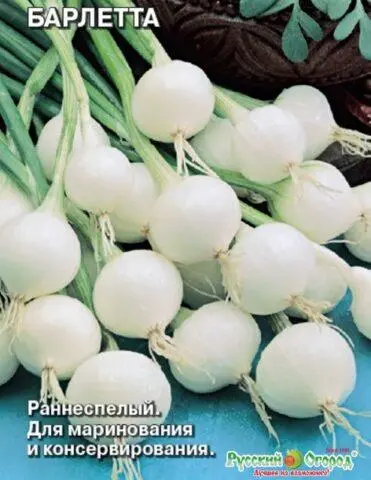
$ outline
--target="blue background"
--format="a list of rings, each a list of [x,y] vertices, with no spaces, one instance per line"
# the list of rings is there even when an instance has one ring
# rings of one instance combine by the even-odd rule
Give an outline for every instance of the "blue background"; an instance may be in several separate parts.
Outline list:
[[[168,423],[190,423],[196,426],[196,438],[187,441],[209,444],[216,454],[215,458],[206,459],[158,458],[141,458],[141,467],[144,480],[229,480],[254,478],[251,469],[242,473],[224,467],[225,455],[228,450],[234,450],[241,454],[261,454],[274,453],[276,444],[269,438],[246,394],[233,387],[228,388],[215,394],[202,396],[190,393],[175,383],[165,365],[165,370],[173,386],[173,406],[168,418]],[[15,377],[0,389],[0,414],[1,424],[0,447],[0,480],[110,480],[111,464],[109,460],[99,461],[93,458],[28,458],[26,452],[27,444],[26,437],[28,429],[27,400],[39,398],[39,380],[20,368]],[[355,344],[355,351],[358,368],[358,377],[356,389],[346,403],[347,407],[356,411],[371,410],[371,342],[360,335],[356,329],[349,313],[350,298],[349,293],[332,314],[335,323],[351,336]],[[309,449],[321,455],[332,445],[326,444],[318,429],[321,418],[300,421],[274,414],[274,425],[280,436],[282,453],[289,449],[298,449],[304,453]],[[347,479],[366,480],[371,479],[371,449],[361,446],[360,452],[363,458],[356,458],[353,472],[333,471],[329,478],[336,480]],[[352,423],[367,439],[371,439],[371,418],[351,417]],[[337,447],[353,449],[354,441],[344,432],[337,430]],[[126,342],[122,347],[145,352],[145,344],[141,342]],[[259,319],[265,344],[272,336],[263,318]],[[336,247],[343,257],[355,264],[342,245]],[[174,443],[182,443],[185,439],[175,439]],[[49,422],[61,423],[60,418]],[[55,443],[61,443],[59,438]]]

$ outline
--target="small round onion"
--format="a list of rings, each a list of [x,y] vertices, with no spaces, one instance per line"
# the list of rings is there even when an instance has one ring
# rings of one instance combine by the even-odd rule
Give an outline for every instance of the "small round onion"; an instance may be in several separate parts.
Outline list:
[[[371,286],[371,271],[362,267],[354,267],[351,269],[350,282],[350,287],[352,295],[352,300],[351,311],[354,322],[361,333],[367,338],[371,339],[371,298],[369,293]]]
[[[348,287],[349,265],[336,254],[327,248],[313,243],[316,255],[315,265],[309,277],[307,285],[303,295],[306,299],[318,303],[323,302],[329,304],[320,311],[324,314],[330,312],[343,298],[346,293]],[[305,318],[304,314],[296,307],[290,307],[287,311],[288,315],[300,318]]]
[[[146,240],[145,231],[145,227],[147,226],[152,208],[160,194],[159,188],[150,173],[148,169],[143,163],[132,164],[133,179],[131,183],[122,194],[110,217],[115,233],[117,241],[125,243],[138,243]]]
[[[241,234],[239,239],[231,250],[227,259],[230,267],[225,269],[225,273],[231,272],[231,277],[227,283],[231,291],[232,299],[234,291],[238,291],[238,296],[235,300],[244,311],[259,315],[268,315],[279,312],[285,309],[298,297],[302,296],[307,284],[309,276],[315,264],[315,257],[314,250],[310,241],[296,229],[288,225],[276,222],[262,225],[250,231],[246,230]]]
[[[283,415],[295,418],[308,418],[322,415],[321,407],[327,403],[332,402],[337,405],[343,404],[355,387],[356,375],[356,366],[353,352],[345,339],[332,328],[328,326],[305,322],[288,327],[275,337],[263,351],[256,370],[256,382],[263,400],[269,408]]]
[[[19,366],[19,362],[17,358],[11,345],[12,339],[12,334],[11,330],[7,329],[3,329],[0,334],[0,386],[1,386],[8,382],[15,374]]]
[[[247,113],[245,117],[238,122],[235,127],[237,132],[234,138],[234,153],[235,161],[238,165],[241,173],[249,180],[262,184],[270,184],[275,183],[289,176],[292,168],[297,166],[304,160],[305,140],[304,133],[300,124],[293,115],[273,105],[266,106],[257,108]]]
[[[66,220],[48,212],[37,210],[31,213],[20,216],[7,223],[0,231],[0,275],[10,293],[30,299],[43,295],[54,293],[66,287],[75,277],[80,267],[81,255],[80,243],[76,234]]]
[[[171,387],[159,365],[144,355],[139,353],[128,351],[112,351],[101,353],[91,358],[78,367],[69,384],[66,393],[67,401],[72,404],[91,405],[141,405],[148,401],[154,402],[160,415],[156,417],[132,417],[123,415],[119,417],[99,416],[75,416],[68,418],[71,423],[77,425],[158,425],[164,423],[171,406]],[[124,442],[135,443],[144,440],[144,437],[127,437]],[[102,437],[97,442],[108,444],[113,442],[114,438]]]
[[[345,238],[347,241],[346,246],[355,257],[366,262],[371,262],[371,181],[356,187],[352,189],[354,194],[360,202],[360,214],[358,218],[355,222],[345,234]]]
[[[215,99],[212,84],[203,71],[198,67],[190,63],[178,60],[174,60],[164,65],[151,68],[141,77],[136,86],[133,94],[132,107],[134,121],[141,132],[151,139],[163,142],[172,143],[175,136],[180,132],[185,139],[191,137],[203,129],[209,121],[214,109]]]
[[[137,338],[147,338],[151,331],[157,328],[165,328],[174,318],[180,307],[183,295],[183,286],[180,274],[174,265],[160,254],[147,250],[135,250],[121,254],[104,266],[99,275],[95,284],[93,295],[94,306],[99,319],[106,328],[112,332],[126,337]]]
[[[86,360],[99,352],[101,344],[101,333],[99,325],[94,316],[86,306],[78,300],[64,295],[50,295],[36,299],[26,305],[21,325],[14,344],[14,351],[24,368],[35,375],[40,376],[44,368],[52,368],[59,380],[65,380],[71,378],[77,367]]]
[[[119,200],[121,195],[129,188],[132,181],[132,172],[131,165],[125,154],[115,148],[108,146],[97,146],[99,147],[81,150],[73,155],[66,169],[65,176],[65,186],[67,195],[73,203],[82,209],[98,215],[112,212]]]
[[[55,165],[56,155],[59,141],[62,133],[63,123],[63,118],[62,114],[58,114],[58,115],[50,119],[45,125],[38,139],[36,146],[37,152],[41,162],[45,174],[49,180],[53,180]],[[89,148],[93,149],[98,146],[105,145],[109,145],[110,141],[108,136],[100,124],[91,118],[87,129],[88,135],[86,140],[82,138],[81,125],[78,123],[75,134],[72,154],[81,149]]]
[[[287,89],[282,92],[275,102],[280,108],[293,114],[301,124],[305,133],[306,141],[305,160],[316,160],[321,153],[334,141],[333,134],[337,127],[328,101],[324,94],[317,89],[307,85],[297,85]]]
[[[239,171],[239,167],[234,158],[234,137],[236,133],[235,129],[232,123],[229,119],[224,119],[214,116],[207,125],[207,126],[192,139],[191,144],[194,149],[197,153],[209,166],[234,171]]]
[[[155,204],[149,221],[150,233],[150,240],[154,248],[171,260],[179,263],[190,264],[212,259],[218,252],[227,250],[240,226],[241,218],[241,211],[239,201],[234,191],[228,184],[217,178],[195,175],[184,179],[178,183],[166,189],[160,196]]]
[[[240,382],[242,375],[249,375],[252,362],[258,350],[262,338],[257,324],[252,316],[244,313],[232,304],[221,301],[206,305],[197,310],[174,331],[174,342],[185,357],[182,363],[171,361],[170,365],[172,373],[179,383],[191,391],[198,393],[208,393],[216,391],[229,385],[235,385]]]
[[[296,179],[288,178],[277,185],[277,193],[269,202],[269,208],[276,219],[289,224],[295,227],[306,235],[310,239],[321,244],[333,239],[347,231],[359,216],[360,205],[349,184],[341,172],[335,166],[319,161],[306,162],[301,166]]]

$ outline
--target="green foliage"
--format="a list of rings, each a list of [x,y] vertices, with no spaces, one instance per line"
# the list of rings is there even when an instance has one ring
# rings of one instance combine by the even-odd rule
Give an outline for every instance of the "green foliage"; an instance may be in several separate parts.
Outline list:
[[[304,61],[308,55],[308,45],[301,28],[300,19],[300,15],[296,13],[291,16],[291,17],[285,28],[282,38],[282,47],[285,54],[292,62],[296,63]]]
[[[327,13],[328,8],[328,4],[330,0],[311,0],[312,4],[319,10],[324,13]]]
[[[271,7],[277,0],[241,0],[240,5],[240,11],[243,16],[247,18],[252,18],[257,16],[263,13]]]
[[[358,15],[356,10],[354,10],[351,12],[341,20],[337,26],[334,33],[334,38],[339,41],[344,40],[351,35],[357,25],[359,21]]]
[[[352,2],[352,0],[329,0],[328,3],[328,8],[327,12],[329,17],[333,20],[337,20],[341,18],[345,15],[349,8]]]
[[[340,3],[336,7],[339,14],[339,7],[342,6],[343,8],[344,15],[334,32],[334,38],[339,41],[342,41],[348,38],[354,31],[357,26],[359,27],[359,49],[363,57],[371,61],[371,20],[366,12],[361,0],[357,0],[354,9],[350,11],[348,11],[352,1],[336,0]],[[330,1],[335,2],[335,0]]]
[[[316,41],[318,41],[322,40],[323,36],[323,32],[321,28],[317,22],[305,12],[301,11],[300,13],[299,20],[301,26],[307,36],[312,39]]]
[[[276,1],[272,6],[271,8],[267,10],[259,16],[266,16],[275,14],[281,11],[294,4],[293,0],[276,0]]]
[[[360,27],[359,47],[362,54],[367,60],[371,60],[371,19],[367,16],[362,16],[359,21]]]
[[[307,38],[319,42],[323,37],[323,31],[318,22],[307,13],[303,11],[300,5],[300,0],[240,0],[240,14],[246,18],[263,17],[276,14],[291,7],[291,14],[282,36],[282,49],[287,58],[294,63],[306,61],[309,51]],[[367,60],[371,60],[371,19],[368,15],[361,0],[357,0],[354,9],[350,10],[353,3],[352,0],[310,0],[314,7],[334,21],[339,21],[334,33],[335,40],[342,41],[346,39],[359,27],[359,51]]]

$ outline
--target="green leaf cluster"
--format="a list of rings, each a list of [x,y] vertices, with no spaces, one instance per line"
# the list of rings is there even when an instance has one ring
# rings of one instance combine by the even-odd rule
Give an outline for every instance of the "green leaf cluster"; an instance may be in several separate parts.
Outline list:
[[[308,39],[319,41],[323,38],[323,31],[318,22],[301,8],[300,0],[240,0],[240,13],[246,18],[259,18],[275,14],[287,9],[291,9],[291,15],[285,27],[282,37],[282,49],[287,58],[294,63],[299,63],[305,61],[309,54]],[[358,27],[359,33],[359,49],[364,58],[371,61],[371,19],[368,15],[361,0],[354,1],[350,0],[310,0],[314,7],[332,20],[338,22],[334,35],[335,40],[344,42]]]

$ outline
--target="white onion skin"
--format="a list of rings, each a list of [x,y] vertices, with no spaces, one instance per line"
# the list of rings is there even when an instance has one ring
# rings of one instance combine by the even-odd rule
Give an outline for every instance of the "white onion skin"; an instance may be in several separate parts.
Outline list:
[[[328,101],[324,94],[314,87],[306,85],[296,85],[283,91],[276,100],[274,104],[294,115],[301,124],[306,136],[306,141],[305,160],[315,160],[329,146],[334,142],[333,135],[337,127]]]
[[[241,222],[240,227],[235,237],[235,243],[240,242],[244,242],[244,241],[254,229],[255,228],[243,222]]]
[[[183,302],[193,309],[199,308],[207,304],[226,297],[226,292],[223,283],[223,278],[219,262],[215,259],[209,260],[189,265],[178,264],[177,267],[182,277],[184,286],[184,295]]]
[[[0,228],[6,223],[11,220],[23,214],[29,213],[35,209],[31,201],[17,188],[11,184],[11,182],[4,177],[0,176],[0,180],[1,184],[0,189]]]
[[[45,125],[39,137],[36,145],[36,149],[45,174],[48,179],[52,180],[54,175],[55,163],[58,143],[62,133],[63,123],[63,117],[61,113],[50,119]],[[86,141],[83,140],[80,123],[79,122],[75,132],[74,142],[71,155],[75,154],[78,150],[88,148],[93,149],[99,146],[105,145],[107,146],[111,144],[108,136],[98,122],[91,118],[87,130],[88,135]]]
[[[251,315],[244,313],[232,304],[221,301],[206,305],[197,310],[176,329],[173,336],[174,342],[185,359],[181,364],[170,360],[170,366],[173,376],[186,388],[197,393],[211,393],[232,384],[236,384],[241,380],[241,376],[249,374],[252,362],[258,350],[261,339],[260,331],[255,321]]]
[[[272,214],[277,220],[290,224],[305,234],[309,239],[320,244],[326,243],[347,231],[358,217],[360,209],[359,202],[342,173],[332,165],[318,161],[304,163],[301,167],[302,174],[311,178],[299,177],[296,184],[291,178],[283,181],[277,186],[278,192],[269,202],[269,207]]]
[[[299,231],[288,225],[276,222],[263,225],[256,228],[250,232],[246,231],[236,243],[230,252],[230,260],[235,269],[234,274],[239,289],[240,303],[240,308],[254,315],[269,315],[287,309],[294,296],[302,296],[310,274],[315,264],[315,254],[311,243]]]
[[[76,425],[152,425],[164,423],[171,406],[171,390],[170,385],[160,367],[160,366],[144,355],[139,353],[128,351],[114,351],[101,353],[91,358],[79,366],[68,385],[66,393],[67,401],[73,404],[91,404],[140,405],[147,401],[154,402],[161,416],[144,418],[136,417],[112,417],[106,416],[70,417],[69,421]],[[124,440],[128,443],[136,443],[145,439],[136,437],[129,437]],[[113,438],[104,437],[99,439],[99,443],[109,444],[113,442]]]
[[[31,213],[20,216],[7,223],[0,231],[0,275],[9,291],[15,295],[19,295],[28,299],[57,292],[67,286],[75,277],[80,266],[81,258],[80,243],[74,231],[67,221],[51,213],[38,210]]]
[[[115,148],[107,146],[102,146],[94,148],[88,148],[85,150],[81,150],[73,155],[67,166],[65,174],[65,185],[66,193],[70,200],[80,208],[96,215],[109,213],[113,212],[114,209],[119,200],[120,196],[130,186],[133,177],[132,172],[131,165],[125,154]]]
[[[353,267],[351,270],[351,277],[350,287],[352,295],[351,314],[352,312],[353,319],[358,329],[363,335],[369,339],[371,339],[371,298],[370,294],[371,284],[371,271],[362,267]]]
[[[17,358],[11,345],[12,339],[12,332],[8,329],[4,329],[0,334],[0,386],[6,384],[15,374],[19,366],[19,362]]]
[[[183,294],[183,286],[180,274],[174,265],[160,254],[147,250],[135,250],[121,254],[105,265],[98,276],[93,293],[94,306],[99,319],[108,330],[119,335],[132,338],[148,338],[149,333],[157,327],[164,328],[173,320],[181,305]]]
[[[77,299],[63,295],[51,295],[42,297],[32,301],[26,305],[19,332],[14,343],[14,351],[24,368],[35,375],[40,376],[44,368],[48,367],[52,368],[58,379],[63,380],[70,379],[77,367],[85,361],[99,352],[101,344],[101,331],[98,323],[94,316],[86,306]]]
[[[184,303],[193,309],[197,309],[207,304],[226,298],[227,293],[223,283],[223,277],[220,262],[215,259],[209,260],[189,265],[178,264],[177,267],[181,274],[184,285]],[[243,239],[243,236],[251,232],[253,228],[246,224],[241,222],[240,227],[235,237],[235,241],[237,242]]]
[[[290,175],[290,167],[298,166],[304,159],[305,139],[304,133],[299,123],[293,115],[273,105],[266,106],[257,108],[247,113],[245,118],[240,120],[235,127],[237,132],[235,136],[233,145],[235,161],[243,175],[250,180],[262,184],[274,184]]]
[[[359,201],[361,206],[360,216],[345,234],[345,238],[349,243],[345,244],[349,251],[357,258],[365,262],[371,262],[371,181],[352,189]]]
[[[349,265],[336,254],[327,248],[314,243],[313,244],[316,254],[316,259],[314,267],[309,277],[307,285],[303,295],[308,300],[316,302],[325,302],[331,305],[324,308],[320,311],[325,314],[329,312],[342,300],[346,293],[348,286],[348,278],[350,270]],[[285,311],[288,315],[300,318],[306,318],[301,311],[294,307],[290,307]]]
[[[203,71],[191,63],[175,60],[163,65],[151,68],[139,80],[134,91],[132,101],[132,111],[134,120],[139,130],[145,135],[151,139],[166,143],[172,143],[176,134],[181,131],[183,137],[187,139],[202,130],[208,123],[214,110],[215,100],[212,84]]]
[[[174,262],[190,264],[212,259],[218,252],[227,250],[239,228],[241,220],[241,211],[238,198],[232,188],[226,183],[216,178],[199,175],[184,178],[178,183],[169,187],[161,194],[153,208],[149,222],[150,238],[153,248]]]
[[[309,418],[321,415],[321,406],[327,402],[332,402],[339,406],[343,404],[354,389],[356,380],[356,367],[353,352],[344,338],[337,332],[328,326],[315,324],[310,322],[305,322],[288,327],[273,339],[263,351],[256,370],[256,381],[262,398],[266,405],[276,412],[294,418]]]
[[[110,217],[115,233],[117,241],[130,244],[142,242],[146,239],[143,229],[148,223],[151,210],[160,194],[160,189],[151,175],[147,167],[143,163],[132,164],[133,179],[129,186],[122,192],[118,201]]]
[[[202,160],[210,166],[233,171],[239,171],[239,167],[234,158],[234,137],[236,133],[235,129],[232,123],[229,119],[225,119],[213,116],[210,121],[203,130],[196,135],[190,142],[192,146]]]

